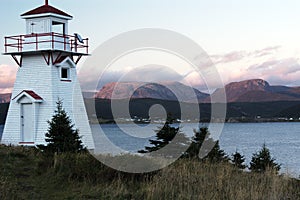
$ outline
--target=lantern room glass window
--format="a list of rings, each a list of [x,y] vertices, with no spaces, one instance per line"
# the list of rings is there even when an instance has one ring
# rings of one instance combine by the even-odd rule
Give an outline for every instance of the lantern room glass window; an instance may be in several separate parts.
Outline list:
[[[53,21],[52,24],[52,32],[61,34],[65,35],[65,24],[63,23]]]

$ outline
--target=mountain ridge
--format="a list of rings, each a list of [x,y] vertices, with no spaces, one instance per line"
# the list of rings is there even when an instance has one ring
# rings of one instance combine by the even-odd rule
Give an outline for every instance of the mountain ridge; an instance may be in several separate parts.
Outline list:
[[[190,87],[179,82],[174,82],[170,81],[166,82],[156,83],[128,82],[112,82],[105,85],[97,92],[83,92],[84,97],[90,99],[90,98],[105,99],[146,99],[144,98],[167,100],[194,103],[210,103],[211,97],[215,97],[223,95],[225,88],[226,94],[226,102],[262,102],[285,101],[300,101],[300,86],[290,87],[282,85],[271,85],[266,81],[262,79],[251,79],[247,80],[236,82],[232,82],[226,85],[225,85],[224,89],[216,89],[211,95]],[[12,94],[7,93],[5,94],[0,94],[0,103],[9,103]]]
[[[152,83],[130,82],[113,82],[105,85],[95,96],[95,98],[106,99],[135,99],[148,98],[166,100],[176,100],[184,102],[192,102],[195,100],[195,96],[198,101],[202,101],[207,98],[209,94],[204,93],[194,88],[189,87],[181,83],[177,82],[170,82]]]
[[[249,79],[251,80],[246,80],[238,82],[233,82],[226,85],[225,87],[227,102],[260,102],[281,101],[300,101],[300,87],[291,87],[278,85],[272,86],[266,81],[262,79]],[[218,95],[221,91],[220,89],[215,91],[212,95]]]
[[[202,92],[194,88],[191,90],[190,87],[178,82],[162,82],[161,85],[156,83],[147,83],[127,82],[115,83],[115,82],[106,84],[95,96],[95,98],[104,99],[129,99],[127,98],[138,99],[149,98],[167,100],[177,100],[175,95],[170,95],[170,91],[166,90],[167,88],[177,92],[183,102],[192,102],[196,93],[196,96],[199,103],[209,103],[211,99],[211,96],[216,97],[222,95],[225,88],[227,102],[261,102],[284,101],[300,101],[300,87],[291,87],[279,85],[271,85],[266,81],[262,79],[252,79],[236,82],[232,82],[226,85],[224,89],[218,89],[210,95]],[[191,93],[194,89],[195,94]],[[127,95],[131,93],[131,97]]]

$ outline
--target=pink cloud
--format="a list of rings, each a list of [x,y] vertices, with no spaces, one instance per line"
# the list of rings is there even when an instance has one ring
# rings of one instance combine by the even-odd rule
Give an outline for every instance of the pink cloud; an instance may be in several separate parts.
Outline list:
[[[254,51],[255,52],[252,52],[249,54],[255,57],[261,57],[275,53],[275,52],[281,48],[281,46],[270,46],[272,47],[267,47],[263,49]]]
[[[0,65],[0,93],[9,93],[11,92],[15,81],[17,69],[19,69],[15,66],[3,65]]]
[[[235,52],[226,53],[228,54],[218,55],[212,55],[210,56],[214,63],[216,64],[223,63],[227,63],[237,61],[243,59],[246,55],[244,51],[233,51]]]
[[[253,58],[266,56],[269,55],[273,54],[282,47],[280,46],[272,46],[270,47],[266,47],[266,48],[253,51],[249,52],[245,51],[235,51],[224,54],[214,55],[210,55],[210,57],[215,64],[221,64],[239,61],[245,58],[253,57]]]

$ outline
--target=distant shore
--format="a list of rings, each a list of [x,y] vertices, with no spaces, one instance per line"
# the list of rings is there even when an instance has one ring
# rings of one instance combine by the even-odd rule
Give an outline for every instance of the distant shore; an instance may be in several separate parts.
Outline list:
[[[300,122],[300,119],[274,118],[258,118],[254,119],[246,118],[230,118],[225,120],[224,124],[225,123],[278,123],[283,122],[281,123],[294,122]],[[150,124],[148,123],[157,124],[163,124],[165,121],[162,119],[156,120],[150,121],[152,120],[147,120],[121,119],[115,119],[117,120],[111,119],[98,119],[98,121],[90,121],[91,124],[129,124],[133,123],[140,124]],[[212,121],[208,119],[204,120],[193,120],[187,119],[189,120],[175,120],[174,124],[175,123],[211,123],[209,122],[216,123],[223,123],[223,120],[219,119],[213,120]]]

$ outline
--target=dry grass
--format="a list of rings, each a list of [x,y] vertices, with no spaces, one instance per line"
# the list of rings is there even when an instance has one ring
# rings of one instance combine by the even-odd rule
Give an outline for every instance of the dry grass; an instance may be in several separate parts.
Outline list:
[[[68,154],[60,155],[55,158],[51,157],[45,157],[40,153],[33,149],[0,146],[0,199],[116,199],[227,199],[242,200],[253,199],[270,199],[274,200],[295,199],[300,199],[300,185],[299,181],[291,178],[277,175],[271,171],[262,174],[246,172],[243,172],[226,163],[213,164],[183,159],[162,170],[149,174],[131,174],[118,172],[105,166],[89,155],[85,154],[72,155]],[[130,155],[126,155],[126,158],[130,159]]]

